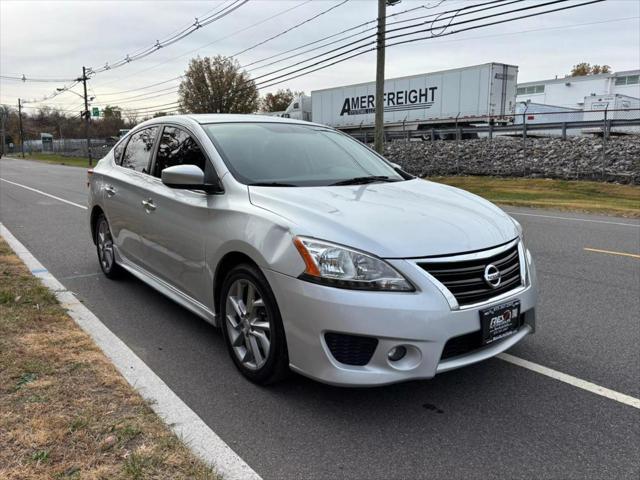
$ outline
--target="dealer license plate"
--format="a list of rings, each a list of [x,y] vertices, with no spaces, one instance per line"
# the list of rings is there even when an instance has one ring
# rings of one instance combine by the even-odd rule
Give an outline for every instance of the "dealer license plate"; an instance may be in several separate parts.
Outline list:
[[[514,333],[519,328],[520,306],[520,300],[514,300],[507,303],[502,304],[480,311],[481,324],[482,328],[483,345],[489,344],[501,339]]]

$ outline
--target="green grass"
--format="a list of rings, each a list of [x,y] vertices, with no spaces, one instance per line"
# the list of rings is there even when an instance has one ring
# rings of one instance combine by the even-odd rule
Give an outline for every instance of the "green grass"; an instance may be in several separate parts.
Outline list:
[[[47,163],[64,165],[88,168],[88,158],[84,157],[69,156],[65,156],[57,154],[39,153],[33,153],[31,154],[25,154],[25,160],[32,160]],[[21,158],[20,154],[13,154],[6,158]]]
[[[572,211],[578,211],[628,217],[640,217],[640,186],[614,184],[601,182],[583,181],[570,181],[549,179],[507,178],[472,176],[457,176],[455,177],[433,177],[429,180],[461,188],[483,197],[493,202],[508,205],[524,207],[545,208]]]

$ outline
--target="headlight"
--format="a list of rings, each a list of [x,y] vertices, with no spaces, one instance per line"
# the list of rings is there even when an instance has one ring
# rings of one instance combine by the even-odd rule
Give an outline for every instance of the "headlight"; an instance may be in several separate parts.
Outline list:
[[[512,217],[510,217],[510,218],[515,225],[519,235],[519,236],[523,242],[524,240],[524,234],[523,229],[520,223]]]
[[[368,254],[327,242],[310,238],[300,237],[294,237],[294,244],[305,262],[306,270],[299,278],[313,282],[341,288],[365,290],[390,291],[401,291],[406,292],[415,290],[412,284],[390,265],[384,261]]]

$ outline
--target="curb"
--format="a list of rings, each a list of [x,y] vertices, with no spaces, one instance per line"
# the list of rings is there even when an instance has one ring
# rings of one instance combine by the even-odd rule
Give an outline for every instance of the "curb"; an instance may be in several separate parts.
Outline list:
[[[40,279],[45,286],[54,293],[59,302],[71,317],[93,340],[132,387],[148,402],[153,410],[168,426],[194,453],[211,466],[226,480],[262,480],[260,476],[241,458],[186,404],[121,340],[113,333],[86,307],[49,272],[11,233],[4,225],[0,222],[0,234],[24,263],[33,275]]]

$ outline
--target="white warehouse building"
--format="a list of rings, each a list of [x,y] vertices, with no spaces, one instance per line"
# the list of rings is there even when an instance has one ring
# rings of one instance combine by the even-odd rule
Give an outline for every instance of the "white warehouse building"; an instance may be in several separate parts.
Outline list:
[[[559,78],[539,81],[521,83],[517,84],[516,103],[524,102],[580,109],[584,107],[585,97],[607,95],[623,95],[629,97],[640,98],[640,69],[613,73],[600,74],[584,76]]]

